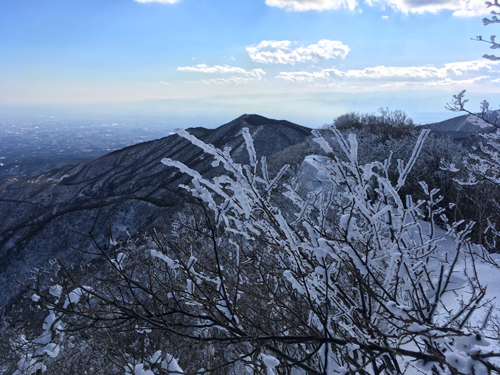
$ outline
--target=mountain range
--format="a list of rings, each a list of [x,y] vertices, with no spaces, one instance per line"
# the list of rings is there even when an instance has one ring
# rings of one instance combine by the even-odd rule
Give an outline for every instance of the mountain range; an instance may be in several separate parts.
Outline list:
[[[110,241],[124,241],[151,228],[165,228],[172,222],[183,196],[177,185],[188,182],[188,178],[176,169],[167,167],[160,162],[164,158],[176,159],[206,176],[216,172],[202,150],[174,133],[163,138],[130,146],[110,153],[90,162],[69,165],[23,179],[7,178],[0,181],[0,210],[3,219],[0,223],[0,284],[2,288],[0,295],[0,310],[8,311],[19,300],[22,290],[17,283],[26,279],[38,266],[50,267],[52,260],[59,258],[71,267],[76,267],[96,257],[97,246],[106,249]],[[222,149],[230,146],[233,159],[241,164],[249,161],[241,132],[246,126],[252,135],[258,157],[274,155],[292,146],[303,143],[311,133],[311,129],[283,120],[275,120],[256,115],[244,115],[215,129],[198,127],[186,129],[190,133],[206,143]],[[483,131],[489,131],[470,122],[467,116],[460,116],[443,122],[426,125],[437,135],[446,135],[458,139]]]

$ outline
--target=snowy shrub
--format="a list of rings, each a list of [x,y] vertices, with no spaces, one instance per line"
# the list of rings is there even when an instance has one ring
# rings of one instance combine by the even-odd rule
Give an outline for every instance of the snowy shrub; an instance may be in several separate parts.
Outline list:
[[[466,108],[465,89],[458,94],[453,96],[453,101],[446,106],[451,111],[468,113],[467,120],[483,131],[479,136],[479,143],[463,159],[462,168],[453,164],[445,166],[447,169],[456,172],[461,172],[455,179],[465,192],[464,196],[467,200],[471,201],[476,209],[471,212],[472,219],[478,223],[476,241],[486,245],[491,252],[500,252],[500,206],[498,199],[500,192],[500,110],[493,110],[487,100],[483,100],[480,106],[480,113],[472,112]],[[496,36],[492,35],[488,41],[479,36],[475,39],[490,44],[490,49],[499,49],[500,45],[495,41]],[[500,23],[497,17],[498,11],[492,10],[492,18],[483,18],[484,26]],[[486,1],[486,5],[496,10],[500,9],[500,3],[496,0],[494,2]],[[491,60],[499,60],[499,56],[486,54],[482,57]]]
[[[418,181],[425,181],[431,189],[439,189],[439,193],[442,197],[441,205],[446,211],[447,216],[452,217],[454,221],[464,220],[468,222],[472,221],[476,223],[471,230],[471,239],[476,243],[486,246],[492,252],[496,252],[500,249],[497,239],[497,231],[493,228],[500,228],[500,209],[496,198],[500,193],[500,189],[489,183],[457,184],[456,180],[465,179],[455,171],[469,171],[468,180],[472,176],[479,176],[478,172],[485,167],[478,164],[477,158],[494,161],[494,156],[485,154],[482,150],[489,152],[486,144],[479,143],[474,152],[469,140],[466,144],[449,138],[429,134],[416,163],[408,177],[405,185],[398,193],[403,200],[406,195],[411,195],[415,200],[426,199]],[[334,124],[339,124],[345,137],[350,133],[356,134],[359,142],[359,160],[363,163],[389,158],[393,160],[406,159],[411,155],[413,145],[418,137],[418,127],[414,127],[410,120],[391,121],[385,120],[383,116],[353,113],[349,113],[335,119]],[[385,124],[390,128],[405,128],[403,133],[389,131],[379,133],[379,128],[372,124]],[[398,171],[394,162],[388,174],[390,180],[395,184],[398,177]],[[402,111],[393,111],[401,114],[395,118],[407,119]],[[498,174],[498,170],[490,169],[490,177]],[[453,168],[442,168],[453,164]],[[483,183],[488,180],[482,177]],[[469,173],[475,168],[475,173]],[[490,119],[496,118],[490,115]],[[334,148],[336,152],[341,150]]]
[[[445,217],[438,191],[421,182],[422,200],[400,195],[424,145],[428,131],[421,132],[407,160],[397,160],[395,182],[390,180],[391,159],[360,163],[358,141],[353,134],[346,138],[333,126],[331,132],[341,153],[336,152],[324,132],[314,132],[314,140],[323,150],[323,156],[310,155],[308,160],[323,183],[302,193],[292,181],[281,183],[289,168],[285,166],[271,179],[265,158],[258,160],[248,130],[243,131],[250,163],[243,166],[233,161],[229,150],[219,150],[200,141],[183,130],[177,132],[213,158],[221,173],[209,180],[175,160],[163,159],[165,165],[177,168],[191,177],[191,184],[185,187],[196,202],[180,216],[171,234],[155,233],[136,250],[121,248],[111,254],[103,251],[103,258],[108,261],[109,273],[88,286],[62,265],[60,293],[50,293],[56,289],[37,286],[38,303],[50,312],[43,334],[26,346],[20,363],[40,367],[68,345],[69,331],[85,332],[99,348],[108,340],[109,355],[122,366],[124,373],[155,374],[167,373],[288,374],[293,368],[296,374],[388,374],[411,373],[460,374],[498,372],[497,359],[500,355],[494,308],[482,283],[479,270],[498,272],[485,249],[470,242],[467,238],[473,225],[451,222]],[[435,226],[436,220],[447,225],[444,230]]]
[[[367,134],[375,135],[383,141],[390,139],[397,139],[411,134],[414,130],[414,122],[408,117],[404,111],[398,110],[390,110],[387,108],[380,108],[377,114],[360,114],[356,112],[349,112],[334,119],[333,125],[340,131],[354,132],[358,134],[369,135]]]

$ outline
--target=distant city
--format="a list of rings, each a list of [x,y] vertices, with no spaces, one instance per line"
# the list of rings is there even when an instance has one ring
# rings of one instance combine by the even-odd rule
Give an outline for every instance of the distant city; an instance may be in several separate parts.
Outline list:
[[[29,119],[22,119],[0,118],[0,179],[12,177],[21,178],[33,175],[65,165],[90,161],[110,152],[132,145],[167,136],[173,131],[174,126],[168,127],[165,120],[157,117],[153,118],[143,116],[139,117],[115,118],[108,117],[85,119],[64,119],[53,116],[47,116]]]

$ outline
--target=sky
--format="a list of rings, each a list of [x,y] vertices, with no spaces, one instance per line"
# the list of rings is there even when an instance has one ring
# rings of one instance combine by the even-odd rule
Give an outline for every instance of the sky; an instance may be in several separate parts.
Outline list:
[[[75,105],[167,99],[176,108],[196,107],[192,111],[261,111],[283,117],[290,113],[333,115],[342,110],[364,110],[356,107],[369,103],[394,108],[393,104],[410,111],[421,103],[421,113],[442,112],[447,99],[464,89],[475,98],[500,98],[500,61],[489,61],[481,57],[491,51],[488,44],[471,40],[481,34],[487,39],[496,32],[496,25],[484,26],[481,19],[490,13],[483,0],[0,0],[0,103],[1,107]]]

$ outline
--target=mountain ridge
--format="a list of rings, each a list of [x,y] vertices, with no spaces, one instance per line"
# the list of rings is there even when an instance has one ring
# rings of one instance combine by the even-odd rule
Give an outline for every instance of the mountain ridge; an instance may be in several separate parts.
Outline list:
[[[496,131],[497,128],[492,125],[487,125],[481,126],[470,121],[471,115],[467,114],[439,122],[425,125],[424,126],[430,129],[434,134],[450,136],[456,139],[463,138],[480,133]],[[495,123],[499,121],[500,117],[500,110],[492,111],[489,120]],[[481,114],[477,114],[479,117]]]
[[[28,276],[30,270],[57,257],[75,264],[88,261],[92,257],[70,249],[75,248],[89,249],[93,241],[87,236],[93,231],[96,241],[105,248],[110,235],[115,240],[125,240],[152,227],[161,226],[169,221],[179,199],[177,185],[188,183],[190,179],[177,170],[161,164],[161,159],[168,158],[177,160],[205,175],[213,173],[214,169],[202,150],[180,136],[173,134],[159,139],[129,146],[112,152],[92,161],[62,167],[21,180],[13,179],[0,180],[0,212],[6,213],[0,227],[0,284],[8,291],[0,294],[0,310],[8,306],[11,299],[19,295],[19,291],[13,292],[15,280],[22,280]],[[244,127],[249,128],[258,157],[272,155],[303,142],[311,133],[310,129],[285,120],[274,120],[255,114],[245,114],[214,129],[199,127],[188,128],[187,131],[204,142],[219,148],[230,147],[233,159],[240,163],[248,163],[247,151],[241,132]],[[439,123],[426,125],[438,135],[455,132],[456,138],[462,137],[465,115]]]
[[[205,159],[204,151],[175,134],[163,138],[130,146],[110,153],[90,162],[63,167],[22,180],[10,179],[0,181],[0,211],[9,214],[0,224],[0,285],[4,286],[4,293],[0,294],[0,310],[20,295],[19,291],[13,292],[15,280],[24,280],[29,274],[30,270],[57,257],[74,264],[87,261],[93,257],[77,251],[73,248],[87,249],[93,245],[88,235],[93,229],[96,242],[106,248],[109,235],[118,240],[124,240],[151,227],[168,221],[179,198],[175,190],[179,183],[188,183],[189,179],[177,170],[161,164],[161,159],[166,157],[178,160],[205,175],[212,171],[211,161]],[[284,120],[272,120],[262,116],[245,114],[215,129],[193,128],[187,130],[204,142],[220,148],[231,147],[233,160],[245,164],[248,160],[241,130],[247,126],[254,138],[257,156],[268,156],[301,142],[310,134],[310,129]]]

